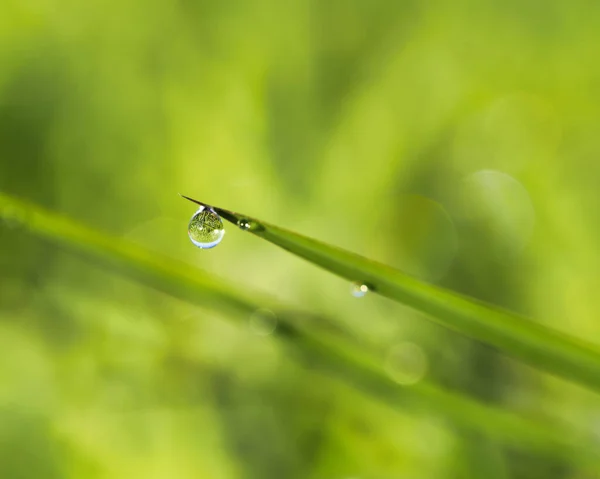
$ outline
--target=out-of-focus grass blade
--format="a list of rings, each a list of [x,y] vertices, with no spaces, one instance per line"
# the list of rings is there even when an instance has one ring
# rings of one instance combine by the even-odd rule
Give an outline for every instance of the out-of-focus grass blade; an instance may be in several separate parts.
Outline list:
[[[282,248],[348,280],[364,283],[377,293],[404,304],[421,312],[440,324],[474,339],[480,340],[540,369],[591,388],[600,391],[600,351],[593,346],[517,315],[418,280],[400,271],[352,253],[241,214],[217,207],[211,207],[222,217],[248,231]],[[208,206],[199,201],[183,197],[198,204]]]
[[[335,327],[318,328],[316,321],[306,321],[306,315],[279,311],[270,300],[260,301],[255,294],[251,296],[236,291],[199,269],[148,250],[126,240],[101,233],[60,215],[0,193],[0,219],[28,229],[32,233],[64,246],[69,250],[89,257],[126,275],[174,296],[207,307],[230,312],[232,317],[246,318],[258,308],[266,305],[275,309],[280,323],[274,332],[305,360],[338,380],[342,380],[366,394],[379,399],[394,408],[408,407],[414,410],[426,409],[441,414],[456,423],[500,441],[510,446],[531,449],[562,458],[570,462],[595,468],[600,467],[600,460],[582,437],[578,439],[574,435],[477,402],[461,395],[443,390],[423,380],[407,388],[400,386],[387,377],[382,366],[376,359],[348,343],[347,338],[341,337]]]

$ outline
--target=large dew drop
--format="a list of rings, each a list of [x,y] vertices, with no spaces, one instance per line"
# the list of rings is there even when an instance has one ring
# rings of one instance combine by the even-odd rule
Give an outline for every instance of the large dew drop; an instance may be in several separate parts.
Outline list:
[[[201,206],[192,217],[188,226],[188,234],[193,244],[200,248],[205,249],[213,248],[221,242],[225,233],[224,227],[220,216],[211,208]]]

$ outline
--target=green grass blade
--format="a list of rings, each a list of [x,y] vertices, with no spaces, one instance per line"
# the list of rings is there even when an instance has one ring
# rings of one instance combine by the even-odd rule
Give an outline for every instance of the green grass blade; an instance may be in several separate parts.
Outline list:
[[[418,280],[400,271],[352,253],[241,214],[220,208],[212,207],[225,219],[235,224],[243,224],[248,231],[288,251],[348,280],[363,282],[377,293],[404,304],[423,313],[436,322],[464,335],[491,345],[508,354],[540,369],[591,388],[600,391],[600,351],[594,346],[531,321],[517,315]],[[203,205],[203,203],[184,197],[194,202]]]
[[[584,439],[559,428],[527,420],[513,413],[493,408],[458,394],[446,391],[424,380],[407,388],[399,386],[387,376],[381,363],[356,347],[348,345],[348,338],[342,335],[332,326],[318,327],[323,318],[313,321],[306,321],[306,316],[278,310],[271,300],[259,300],[256,295],[243,294],[232,289],[199,269],[148,250],[126,240],[101,233],[60,215],[0,193],[0,218],[28,229],[31,233],[66,247],[69,251],[80,253],[119,272],[174,296],[203,306],[233,313],[231,317],[246,318],[259,307],[272,306],[281,322],[274,334],[280,338],[305,361],[312,365],[317,365],[320,370],[395,408],[433,411],[446,417],[455,423],[513,447],[522,447],[559,457],[578,465],[600,468],[600,460]]]

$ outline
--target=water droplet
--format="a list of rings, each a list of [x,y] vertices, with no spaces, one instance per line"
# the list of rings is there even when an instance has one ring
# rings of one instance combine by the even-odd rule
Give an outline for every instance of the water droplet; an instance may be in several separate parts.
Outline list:
[[[249,317],[249,329],[255,334],[261,336],[267,336],[273,333],[277,326],[277,316],[271,311],[267,309],[258,309]]]
[[[262,225],[253,220],[248,219],[244,218],[242,218],[237,221],[237,226],[241,229],[245,231],[259,231],[263,229]]]
[[[243,230],[250,230],[252,225],[251,224],[250,220],[243,218],[241,219],[239,219],[237,223],[238,227]]]
[[[193,244],[200,248],[205,249],[213,248],[221,242],[225,233],[224,227],[220,217],[211,207],[200,207],[192,217],[188,226],[188,234]]]
[[[369,288],[368,285],[361,282],[354,282],[351,289],[351,294],[355,297],[359,298],[364,296],[369,292]]]

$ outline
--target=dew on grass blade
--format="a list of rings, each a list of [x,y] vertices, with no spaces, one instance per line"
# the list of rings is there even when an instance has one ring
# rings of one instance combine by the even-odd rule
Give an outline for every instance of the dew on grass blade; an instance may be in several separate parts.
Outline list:
[[[351,289],[351,293],[353,296],[358,298],[363,297],[368,293],[369,289],[368,285],[365,284],[361,282],[355,282],[354,284],[353,282]]]
[[[251,225],[249,221],[245,219],[239,219],[237,223],[238,227],[243,230],[249,230]]]
[[[247,231],[253,229],[255,226],[252,221],[249,220],[245,218],[240,218],[237,222],[238,227],[243,230]]]
[[[264,230],[264,226],[257,221],[245,218],[241,218],[237,220],[237,225],[241,230],[255,232]]]
[[[212,248],[219,244],[223,238],[225,231],[221,218],[212,208],[201,206],[192,217],[188,226],[188,234],[193,244],[202,249],[207,249]]]

